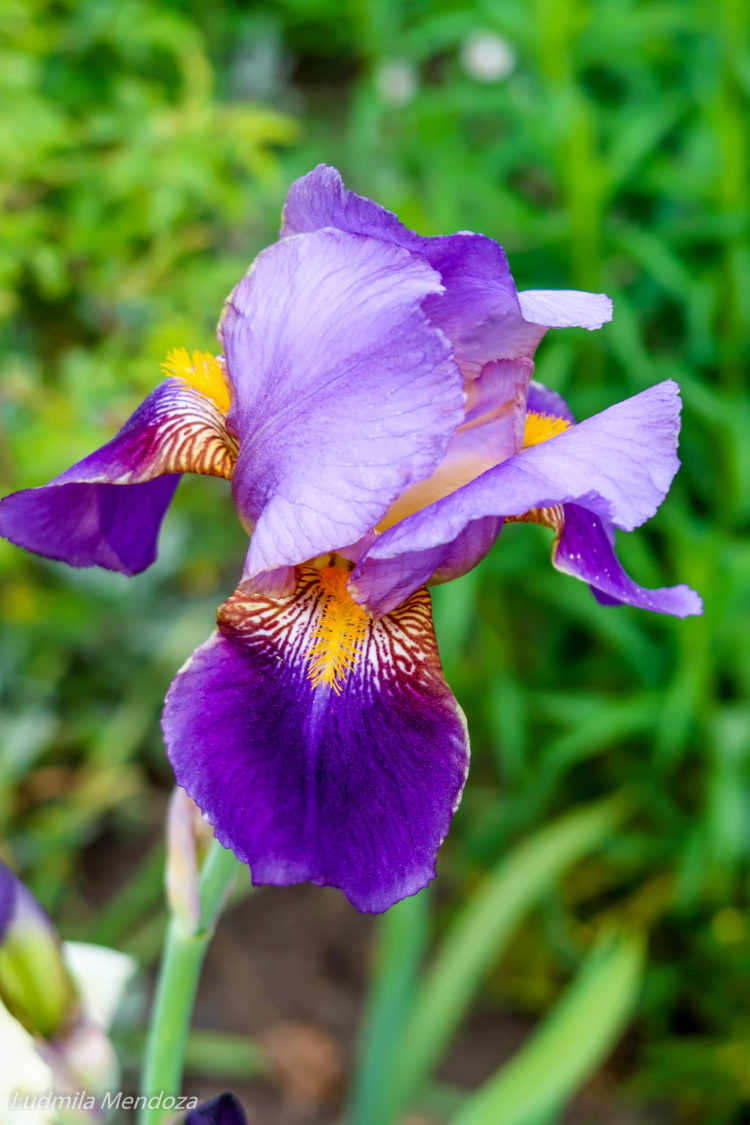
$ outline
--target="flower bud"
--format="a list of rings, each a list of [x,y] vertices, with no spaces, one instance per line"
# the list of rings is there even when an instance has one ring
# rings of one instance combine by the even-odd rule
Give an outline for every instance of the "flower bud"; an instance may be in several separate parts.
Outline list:
[[[200,922],[200,905],[199,882],[200,870],[213,835],[213,829],[203,817],[197,806],[181,787],[176,787],[170,799],[167,817],[166,891],[170,912],[180,920],[188,932],[197,932]]]
[[[50,921],[36,900],[10,870],[0,860],[0,999],[12,1016],[30,1033],[44,1039],[50,1039],[65,1033],[75,1020],[79,1011],[79,1002],[76,988],[64,960],[60,941]]]

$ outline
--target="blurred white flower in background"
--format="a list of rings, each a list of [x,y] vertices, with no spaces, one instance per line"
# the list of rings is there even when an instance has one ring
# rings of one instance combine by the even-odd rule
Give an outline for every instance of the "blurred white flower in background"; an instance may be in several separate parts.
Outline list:
[[[72,942],[63,944],[64,957],[78,990],[81,1002],[82,1018],[62,1048],[35,1038],[0,1004],[0,1125],[57,1125],[59,1121],[74,1122],[86,1119],[87,1113],[65,1112],[55,1108],[11,1108],[14,1095],[19,1102],[53,1092],[59,1094],[68,1093],[66,1079],[61,1073],[62,1066],[78,1089],[85,1089],[92,1095],[112,1087],[119,1079],[117,1061],[106,1034],[128,983],[136,969],[136,962],[125,954],[99,946]]]
[[[505,78],[514,70],[517,59],[516,53],[509,42],[494,32],[484,31],[477,31],[472,33],[464,40],[460,53],[460,62],[466,72],[477,81],[488,83],[500,81]]]
[[[400,106],[409,102],[414,96],[418,87],[418,77],[416,69],[411,62],[405,59],[394,58],[386,61],[377,69],[374,78],[376,88],[383,101],[395,106]]]
[[[85,1015],[106,1031],[112,1023],[128,983],[134,974],[137,966],[134,958],[118,951],[85,942],[68,942],[63,945],[65,959],[79,990]]]

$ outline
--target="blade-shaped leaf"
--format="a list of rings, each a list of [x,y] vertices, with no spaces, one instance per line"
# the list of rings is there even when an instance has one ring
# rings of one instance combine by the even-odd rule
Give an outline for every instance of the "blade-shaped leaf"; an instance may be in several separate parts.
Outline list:
[[[527,1044],[467,1101],[453,1119],[452,1125],[535,1125],[562,1108],[580,1085],[606,1056],[624,1027],[634,1004],[640,979],[643,956],[643,943],[633,935],[620,934],[606,939],[596,946],[571,986]]]
[[[625,810],[622,802],[605,802],[568,814],[520,845],[489,874],[458,916],[438,949],[434,962],[417,991],[413,1005],[394,1050],[394,1067],[387,1079],[389,1112],[378,1121],[391,1122],[413,1097],[439,1058],[467,1010],[484,972],[496,962],[522,916],[571,863],[600,845]]]
[[[383,1079],[392,1069],[398,1033],[413,997],[416,980],[427,942],[429,894],[426,890],[393,906],[383,917],[379,924],[366,1022],[361,1035],[359,1062],[355,1079],[350,1120],[352,1125],[375,1125],[386,1120],[388,1083]]]

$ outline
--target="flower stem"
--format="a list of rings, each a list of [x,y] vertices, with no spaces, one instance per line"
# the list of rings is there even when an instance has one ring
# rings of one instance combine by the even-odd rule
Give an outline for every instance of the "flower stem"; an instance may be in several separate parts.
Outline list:
[[[203,962],[217,920],[233,882],[238,866],[235,856],[214,839],[201,871],[199,884],[200,898],[200,915],[197,928],[190,931],[184,920],[174,915],[170,919],[161,962],[145,1051],[141,1092],[147,1103],[140,1106],[139,1125],[157,1125],[174,1113],[168,1108],[162,1108],[160,1095],[176,1098],[180,1092],[186,1044],[190,1028],[193,1007]]]

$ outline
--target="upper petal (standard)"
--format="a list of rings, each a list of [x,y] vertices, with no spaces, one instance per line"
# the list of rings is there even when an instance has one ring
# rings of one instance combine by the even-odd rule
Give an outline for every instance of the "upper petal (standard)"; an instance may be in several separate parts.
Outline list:
[[[461,379],[444,335],[427,321],[420,305],[426,296],[441,289],[439,277],[428,265],[397,246],[329,229],[283,240],[263,252],[228,301],[222,327],[227,366],[237,396],[228,417],[240,438],[240,452],[232,483],[236,504],[248,523],[255,525],[246,566],[246,576],[304,560],[353,542],[378,523],[391,501],[412,483],[431,475],[464,415]]]
[[[573,291],[532,291],[518,295],[502,246],[488,237],[466,231],[444,236],[423,237],[403,226],[396,215],[367,198],[346,189],[336,168],[320,165],[291,185],[285,205],[281,235],[285,236],[331,227],[396,243],[429,262],[439,273],[446,291],[427,300],[424,307],[431,320],[445,332],[453,344],[455,358],[467,382],[479,377],[484,365],[493,360],[531,358],[548,327],[582,326],[593,329],[611,319],[612,302],[605,295]]]
[[[527,290],[519,293],[519,303],[525,321],[549,328],[581,327],[591,330],[599,329],[605,323],[612,320],[612,300],[604,294],[573,290]]]

